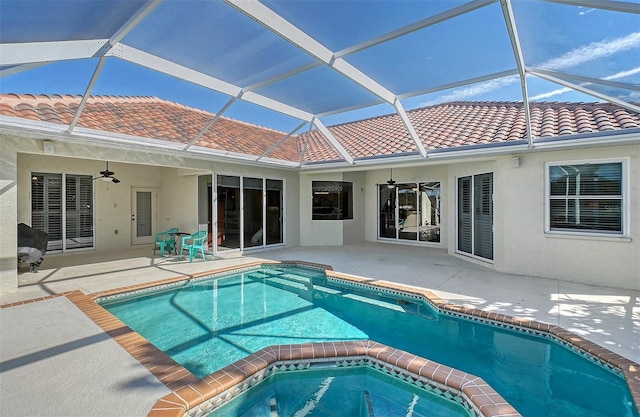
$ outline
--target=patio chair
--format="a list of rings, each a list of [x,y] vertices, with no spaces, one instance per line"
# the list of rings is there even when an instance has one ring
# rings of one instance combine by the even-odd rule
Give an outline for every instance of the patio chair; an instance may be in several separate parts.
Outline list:
[[[181,261],[184,250],[185,251],[186,249],[189,253],[189,259],[191,263],[195,253],[196,257],[199,250],[202,255],[203,260],[206,260],[204,249],[204,244],[207,240],[208,232],[203,230],[200,231],[196,232],[189,236],[183,236],[181,243],[181,248],[179,258]]]
[[[154,256],[156,253],[156,249],[160,249],[160,255],[164,256],[165,249],[170,253],[176,250],[176,244],[175,237],[171,234],[178,232],[179,228],[171,228],[166,231],[157,233],[156,233],[155,237],[154,250]]]

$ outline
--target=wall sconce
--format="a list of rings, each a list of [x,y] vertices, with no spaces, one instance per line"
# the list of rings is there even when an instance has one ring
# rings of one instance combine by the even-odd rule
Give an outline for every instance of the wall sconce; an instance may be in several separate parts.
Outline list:
[[[512,167],[516,168],[520,167],[520,157],[515,156],[511,158],[511,163]]]
[[[54,142],[50,141],[43,141],[43,152],[44,154],[53,155],[55,151],[55,149]]]

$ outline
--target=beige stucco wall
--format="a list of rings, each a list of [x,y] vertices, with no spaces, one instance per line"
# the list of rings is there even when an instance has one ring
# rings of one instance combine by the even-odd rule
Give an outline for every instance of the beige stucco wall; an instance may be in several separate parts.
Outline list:
[[[15,292],[18,284],[17,263],[17,252],[16,248],[17,238],[17,196],[18,192],[17,181],[17,154],[13,149],[9,149],[4,142],[0,142],[0,253],[0,295]]]
[[[299,209],[300,221],[299,226],[300,246],[329,246],[342,245],[344,229],[343,220],[312,220],[312,181],[343,181],[343,173],[309,174],[300,173],[300,192]]]
[[[537,277],[558,279],[594,285],[640,289],[640,145],[627,145],[563,151],[551,151],[520,154],[520,167],[512,167],[512,155],[478,158],[442,165],[428,165],[393,169],[393,179],[398,183],[410,181],[442,181],[442,244],[453,256],[461,256],[502,272]],[[561,236],[544,232],[545,213],[544,176],[546,162],[559,162],[607,159],[627,158],[630,184],[628,198],[630,236],[619,238],[597,238],[573,235]],[[484,262],[456,253],[456,183],[458,177],[476,174],[494,172],[494,262]],[[377,241],[377,184],[384,183],[389,179],[390,169],[367,171],[366,182],[366,241]]]
[[[139,150],[123,149],[74,143],[54,142],[54,155],[44,155],[41,140],[22,137],[0,136],[2,147],[0,170],[0,180],[3,192],[0,196],[2,215],[0,220],[4,234],[1,240],[3,257],[0,266],[4,271],[0,277],[3,292],[14,291],[17,285],[16,256],[16,224],[20,222],[30,224],[30,176],[32,172],[62,173],[88,175],[94,176],[105,167],[105,161],[110,160],[109,167],[122,182],[118,184],[96,180],[94,190],[95,218],[95,251],[103,251],[131,247],[131,196],[132,188],[141,187],[156,190],[157,214],[155,230],[164,230],[169,227],[178,227],[182,230],[196,230],[198,226],[198,202],[197,175],[214,172],[218,174],[251,176],[283,180],[285,204],[284,221],[284,233],[285,245],[299,246],[298,185],[298,172],[291,170],[275,169],[258,165],[252,166],[184,157],[178,154],[154,154]]]
[[[500,220],[500,227],[496,228],[496,235],[501,237],[497,251],[496,267],[504,272],[554,278],[605,286],[640,289],[640,144],[592,149],[580,149],[558,152],[544,152],[521,155],[521,168],[511,168],[508,161],[497,162],[499,173],[496,183],[498,190],[493,204],[503,212],[495,217]],[[628,205],[631,237],[625,238],[602,238],[579,236],[561,236],[544,232],[545,210],[544,183],[545,163],[573,161],[598,160],[609,158],[628,158],[629,182]]]
[[[351,182],[353,186],[353,219],[343,220],[343,244],[348,244],[365,241],[366,220],[365,213],[365,186],[366,176],[364,172],[344,172],[342,181]]]
[[[504,272],[616,287],[640,289],[640,145],[631,145],[520,154],[520,168],[511,166],[511,155],[435,164],[429,160],[422,165],[392,169],[396,182],[437,181],[442,182],[442,241],[440,245],[457,257],[455,243],[456,177],[494,171],[494,261],[485,265]],[[309,173],[188,158],[179,155],[153,154],[138,150],[127,150],[89,145],[55,142],[55,155],[44,155],[41,140],[1,136],[0,141],[0,202],[2,231],[0,273],[1,292],[13,291],[17,282],[15,250],[17,222],[30,223],[30,172],[37,171],[95,175],[104,168],[104,161],[109,159],[111,168],[122,181],[119,185],[96,180],[96,251],[119,249],[131,245],[131,190],[132,186],[151,187],[157,190],[158,230],[174,226],[194,231],[198,224],[197,175],[210,173],[264,177],[283,180],[285,187],[285,243],[290,246],[342,245],[362,240],[377,241],[377,185],[389,180],[389,169],[351,170],[345,172]],[[623,238],[596,238],[580,236],[557,236],[544,232],[544,163],[606,159],[626,157],[630,180],[628,205],[631,236]],[[315,180],[351,181],[354,185],[354,219],[347,221],[311,221],[311,183]]]

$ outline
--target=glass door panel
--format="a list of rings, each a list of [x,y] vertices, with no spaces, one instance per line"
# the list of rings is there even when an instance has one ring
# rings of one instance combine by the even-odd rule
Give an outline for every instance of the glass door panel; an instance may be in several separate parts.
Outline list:
[[[399,239],[416,241],[417,239],[419,226],[421,225],[418,208],[417,199],[417,185],[414,183],[400,184],[397,187],[398,199]]]
[[[198,230],[205,230],[209,233],[207,239],[205,242],[205,252],[210,255],[213,248],[213,224],[212,220],[213,216],[212,193],[212,174],[198,175]]]
[[[259,178],[243,178],[243,208],[244,248],[251,247],[262,246],[264,241],[263,214],[263,179]]]
[[[219,175],[217,177],[217,230],[216,230],[218,250],[240,249],[240,177]]]
[[[155,209],[156,193],[154,189],[136,188],[132,188],[132,244],[146,244],[153,243],[155,235],[155,226],[154,221],[155,217]]]
[[[391,187],[385,184],[379,185],[379,238],[396,238],[396,199],[395,186]]]
[[[266,237],[266,245],[273,244],[283,243],[283,181],[279,180],[270,180],[266,180],[267,190]]]
[[[429,242],[440,242],[440,182],[419,183],[419,209],[420,227],[419,240]]]

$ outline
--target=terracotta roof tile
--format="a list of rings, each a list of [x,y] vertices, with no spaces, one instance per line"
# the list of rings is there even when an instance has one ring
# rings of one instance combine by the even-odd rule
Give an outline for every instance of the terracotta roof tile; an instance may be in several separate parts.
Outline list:
[[[498,143],[526,139],[527,135],[524,106],[517,102],[453,102],[408,111],[407,115],[426,150],[481,144]],[[82,127],[184,144],[188,144],[215,117],[211,113],[152,97],[91,96],[77,124]],[[259,156],[270,150],[266,157],[298,162],[302,156],[306,163],[313,162],[343,160],[342,156],[320,132],[315,130],[290,137],[275,148],[270,149],[284,137],[285,133],[221,116],[196,142],[194,146]],[[598,103],[554,103],[530,103],[531,132],[534,139],[640,127],[640,115],[612,104]],[[393,114],[327,127],[330,131],[352,157],[361,158],[417,152],[417,147],[399,116]],[[82,97],[67,95],[0,94],[0,115],[17,117],[60,124],[70,124],[77,110]]]
[[[213,118],[214,114],[153,97],[93,96],[89,98],[78,122],[78,126],[110,132],[168,141],[187,145]],[[196,141],[195,146],[236,152],[260,156],[285,135],[285,133],[227,118],[223,116]],[[70,124],[81,102],[81,96],[61,95],[29,95],[9,94],[0,96],[0,114],[60,124]],[[268,157],[292,161],[299,161],[299,153],[295,141],[290,141],[272,152]]]

